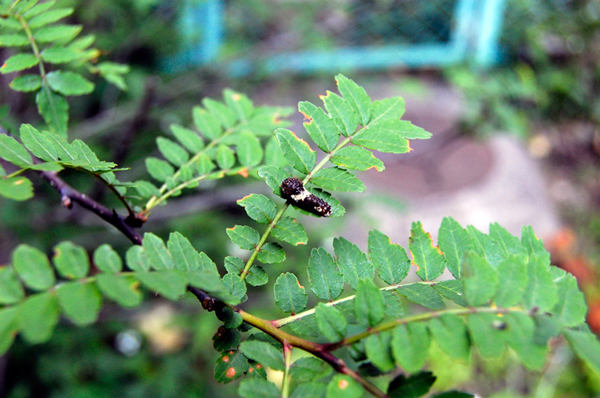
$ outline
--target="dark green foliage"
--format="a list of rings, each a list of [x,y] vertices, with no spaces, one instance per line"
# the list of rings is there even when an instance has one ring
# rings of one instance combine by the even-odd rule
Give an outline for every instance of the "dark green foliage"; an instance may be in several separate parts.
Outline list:
[[[21,1],[0,24],[11,33],[0,33],[0,44],[21,49],[28,45],[27,32],[42,46],[40,56],[26,51],[10,57],[0,72],[23,71],[39,64],[40,76],[28,73],[12,81],[13,90],[37,91],[36,102],[50,132],[23,124],[18,138],[0,134],[0,157],[17,169],[9,175],[0,168],[0,194],[8,199],[25,200],[33,195],[31,182],[20,174],[27,172],[56,173],[68,168],[94,176],[105,184],[129,211],[128,219],[103,214],[103,219],[123,230],[151,218],[151,209],[205,181],[237,175],[263,179],[274,195],[251,193],[237,201],[252,221],[252,226],[241,224],[225,229],[227,236],[242,252],[216,261],[194,248],[193,242],[175,230],[166,240],[153,233],[126,232],[135,244],[123,255],[102,241],[91,255],[84,248],[65,240],[54,247],[51,263],[43,251],[28,245],[17,246],[9,263],[0,268],[0,354],[9,350],[17,334],[32,344],[50,340],[61,315],[76,325],[94,324],[106,298],[124,307],[135,307],[146,301],[141,287],[167,299],[180,300],[189,289],[223,325],[209,334],[219,355],[214,371],[214,380],[224,384],[245,376],[238,389],[242,397],[360,397],[365,389],[378,396],[385,395],[366,377],[394,372],[401,367],[407,374],[394,378],[387,388],[389,397],[419,397],[428,393],[436,377],[420,370],[428,364],[432,344],[456,361],[467,362],[474,350],[485,358],[497,358],[508,346],[528,369],[540,369],[545,363],[549,340],[563,335],[579,357],[595,369],[600,369],[600,345],[585,327],[586,306],[574,277],[551,266],[548,254],[529,226],[523,229],[521,240],[494,223],[487,234],[446,217],[440,225],[438,247],[420,222],[413,223],[407,251],[378,230],[370,231],[366,253],[342,236],[333,240],[333,255],[322,248],[313,249],[305,267],[288,273],[286,250],[309,242],[300,216],[295,219],[284,214],[297,200],[282,201],[280,185],[285,178],[296,177],[310,192],[331,205],[333,218],[345,214],[345,209],[330,192],[363,192],[365,187],[356,171],[386,168],[371,150],[395,153],[409,152],[409,140],[430,138],[430,134],[402,119],[404,99],[397,97],[372,102],[365,89],[343,75],[335,76],[340,95],[328,91],[322,98],[324,108],[302,101],[298,108],[305,116],[308,142],[286,128],[280,117],[290,113],[285,109],[255,107],[248,97],[227,88],[221,101],[206,99],[192,110],[193,126],[170,125],[171,136],[155,139],[160,157],[145,157],[146,172],[158,185],[146,180],[123,184],[115,178],[116,164],[102,161],[84,141],[67,139],[68,105],[63,96],[86,94],[96,86],[79,72],[82,66],[122,88],[126,68],[110,63],[88,64],[98,53],[88,48],[93,39],[74,41],[82,27],[54,24],[74,10],[52,8],[52,4]],[[269,322],[247,312],[257,301],[250,298],[258,291],[272,293],[272,302],[288,316]],[[266,378],[265,367],[284,372],[283,392]],[[417,314],[403,308],[399,295],[422,307]],[[292,362],[292,349],[298,347],[312,355]],[[46,74],[43,63],[70,66]],[[420,282],[404,282],[414,264]],[[447,392],[437,396],[453,397],[470,396],[459,392]],[[438,280],[447,267],[454,279]],[[254,328],[262,332],[245,339],[244,334]],[[133,186],[141,198],[127,195]],[[310,290],[299,284],[307,279]]]

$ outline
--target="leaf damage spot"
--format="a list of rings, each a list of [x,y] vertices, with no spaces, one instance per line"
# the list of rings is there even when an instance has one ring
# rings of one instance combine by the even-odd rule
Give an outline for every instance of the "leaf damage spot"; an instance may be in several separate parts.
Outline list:
[[[228,363],[230,359],[228,356],[223,356],[222,360],[224,363]]]
[[[234,94],[233,96],[232,94],[232,99],[235,101],[240,101],[241,99],[241,95],[239,94]]]
[[[23,178],[21,179],[20,179],[14,182],[14,185],[20,185],[25,182],[25,179]]]
[[[231,378],[233,378],[236,374],[236,369],[232,367],[231,367],[227,369],[226,373],[226,377]]]
[[[341,390],[345,390],[348,386],[349,384],[347,380],[343,379],[341,379],[338,383],[338,388]]]
[[[304,116],[304,124],[305,124],[309,125],[313,123],[313,118],[312,118],[308,115],[303,112],[299,112]]]
[[[236,173],[238,174],[245,178],[247,178],[249,175],[248,169],[245,167],[241,169]]]

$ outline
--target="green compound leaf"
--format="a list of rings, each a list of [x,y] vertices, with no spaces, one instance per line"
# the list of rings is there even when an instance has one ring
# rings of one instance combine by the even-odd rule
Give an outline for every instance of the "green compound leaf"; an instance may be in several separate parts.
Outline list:
[[[373,125],[387,119],[400,119],[403,115],[405,111],[405,100],[401,97],[393,97],[380,100],[373,101],[372,111],[372,115],[370,124]]]
[[[210,112],[200,107],[194,107],[192,112],[194,124],[198,131],[202,133],[206,137],[210,139],[214,139],[220,136],[222,132],[222,129],[218,119]]]
[[[333,372],[332,368],[324,362],[314,357],[304,357],[295,361],[292,365],[290,371],[290,375],[292,379],[301,382],[307,382],[319,380],[329,375]]]
[[[0,157],[9,162],[14,164],[18,166],[25,167],[33,165],[32,159],[26,148],[21,144],[14,138],[4,134],[0,134]]]
[[[26,35],[18,34],[2,34],[0,37],[0,47],[17,47],[26,46],[30,44],[29,40]]]
[[[474,249],[472,239],[461,225],[451,217],[445,217],[442,221],[438,236],[438,241],[439,247],[444,254],[447,264],[449,270],[455,278],[460,279],[462,272],[461,265],[464,254],[468,251]]]
[[[48,73],[46,77],[46,80],[52,90],[63,95],[82,95],[91,93],[94,89],[94,84],[78,73],[67,71],[59,71],[61,70]]]
[[[255,264],[254,263],[248,272],[245,280],[252,286],[259,286],[263,285],[267,283],[269,278],[267,274],[262,267]],[[224,261],[224,264],[227,271],[236,275],[240,275],[243,270],[245,266],[244,262],[238,257],[227,256]]]
[[[275,300],[276,305],[283,311],[287,313],[296,314],[304,310],[306,307],[308,297],[303,286],[301,286],[297,278],[294,274],[288,272],[280,275],[277,279],[274,286]]]
[[[146,168],[149,174],[156,180],[161,182],[165,182],[169,177],[173,176],[175,171],[173,167],[167,162],[163,160],[156,158],[152,157],[148,157],[145,161]]]
[[[238,392],[241,397],[246,398],[279,398],[281,395],[279,391],[273,382],[263,379],[255,378],[247,379],[242,381],[239,388]]]
[[[395,368],[395,364],[391,348],[392,332],[389,331],[383,332],[369,336],[365,341],[365,348],[367,357],[371,362],[374,365],[383,372],[389,372]]]
[[[535,341],[535,323],[531,317],[523,313],[511,312],[504,317],[507,324],[507,332],[504,336],[507,343],[516,353],[523,364],[530,370],[538,370],[542,368],[546,362],[547,346],[546,342],[539,344]]]
[[[82,31],[82,26],[78,25],[55,25],[53,26],[45,27],[38,30],[34,34],[34,39],[40,43],[46,43],[55,42],[58,44],[66,44],[78,35]]]
[[[464,321],[458,316],[450,314],[444,314],[438,318],[434,318],[429,321],[428,325],[432,336],[443,351],[452,357],[466,362],[469,358],[470,350],[470,344],[467,333],[467,328]]]
[[[167,246],[173,260],[174,268],[183,271],[193,271],[201,268],[200,264],[202,260],[200,254],[195,250],[190,241],[179,232],[174,232],[170,234]]]
[[[323,300],[333,301],[343,293],[343,276],[333,258],[326,250],[322,248],[312,249],[308,263],[307,269],[310,287],[317,297]]]
[[[364,279],[372,279],[374,276],[374,270],[373,266],[368,260],[366,255],[354,244],[342,237],[336,238],[333,240],[334,252],[337,258],[337,262],[346,282],[354,289],[356,290],[359,280]]]
[[[53,262],[59,274],[64,277],[70,279],[82,278],[88,274],[90,265],[87,253],[82,247],[75,245],[71,242],[66,241],[61,243],[54,247],[54,251]]]
[[[125,255],[127,265],[130,270],[134,271],[138,271],[145,272],[150,270],[150,264],[146,260],[144,255],[144,251],[143,247],[139,246],[131,246],[127,251]]]
[[[326,383],[318,382],[307,382],[298,385],[294,388],[289,398],[323,398],[323,394],[324,394],[327,387]]]
[[[567,327],[573,327],[579,325],[584,322],[587,309],[583,293],[579,290],[576,278],[573,275],[565,273],[565,275],[557,281],[557,287],[558,299],[557,303],[551,312],[561,324]]]
[[[171,131],[179,143],[191,152],[196,153],[200,151],[204,148],[204,142],[198,134],[191,130],[173,123],[170,127]]]
[[[467,226],[466,230],[472,239],[473,245],[473,251],[475,252],[487,261],[492,267],[496,268],[504,259],[506,257],[501,246],[489,236],[483,233],[472,226]]]
[[[19,276],[26,286],[34,290],[46,290],[53,286],[55,282],[55,278],[53,270],[48,259],[44,253],[33,247],[26,245],[19,245],[12,255],[12,265]]]
[[[68,7],[66,8],[59,8],[48,11],[34,17],[30,20],[28,24],[31,29],[36,29],[48,24],[56,22],[61,19],[72,14],[74,12],[74,8]]]
[[[233,297],[238,300],[229,304],[237,304],[243,302],[247,300],[247,294],[246,296],[247,288],[246,283],[236,274],[229,272],[222,279],[223,284],[227,292]]]
[[[371,279],[362,279],[359,280],[354,301],[354,307],[356,318],[358,323],[366,327],[371,327],[375,326],[381,322],[385,315],[385,310],[383,298],[381,291],[380,291]]]
[[[34,196],[33,185],[30,180],[24,177],[12,177],[7,179],[0,179],[0,195],[8,199],[19,201],[23,201],[29,199]]]
[[[234,111],[237,116],[237,119],[243,122],[249,119],[252,115],[254,111],[253,105],[251,100],[245,95],[234,91],[230,89],[225,89],[223,92],[223,96],[226,104],[228,105],[230,109]]]
[[[511,234],[504,228],[497,223],[491,223],[489,229],[489,235],[494,241],[498,243],[502,249],[505,254],[519,254],[528,255],[527,249],[525,247],[517,237]]]
[[[433,287],[424,284],[414,283],[415,284],[401,285],[397,291],[401,295],[405,296],[408,300],[412,302],[434,310],[441,310],[445,308],[445,305],[440,295]]]
[[[252,167],[258,165],[261,161],[263,157],[264,152],[260,140],[256,136],[251,133],[247,132],[242,132],[237,143],[237,156],[239,161],[242,166],[248,167]]]
[[[219,167],[224,170],[230,169],[235,163],[235,156],[233,151],[228,146],[224,145],[219,145],[217,149],[216,156],[216,161]]]
[[[285,261],[286,257],[285,253],[282,247],[277,243],[270,242],[272,243],[267,243],[261,247],[257,257],[258,261],[259,261],[265,264],[281,263],[281,262]]]
[[[521,242],[525,247],[530,256],[537,255],[543,258],[547,258],[549,264],[550,262],[550,255],[546,249],[542,241],[539,239],[537,237],[531,226],[524,226],[522,229],[522,235]]]
[[[307,174],[314,168],[316,161],[316,154],[305,141],[299,138],[290,130],[279,128],[274,133],[281,149],[290,165],[300,172]]]
[[[34,54],[28,53],[22,53],[14,55],[5,61],[0,69],[0,73],[5,74],[25,70],[37,65],[39,62],[38,58]]]
[[[504,341],[504,336],[507,332],[506,331],[507,326],[504,318],[494,314],[482,313],[476,313],[468,316],[467,321],[471,341],[477,349],[480,355],[485,358],[498,358],[504,351],[505,346]]]
[[[403,375],[399,375],[392,381],[388,387],[388,396],[391,398],[416,398],[421,397],[428,393],[436,379],[432,372],[422,371],[417,374],[407,377]]]
[[[236,225],[236,226],[226,229],[226,232],[232,242],[239,246],[241,249],[248,250],[253,250],[259,242],[260,236],[258,232],[252,228],[247,226]]]
[[[347,326],[346,320],[340,311],[334,307],[319,303],[315,309],[315,319],[320,332],[325,339],[329,342],[337,342],[342,340],[346,336]]]
[[[426,324],[422,322],[417,322],[404,325],[400,325],[393,330],[392,349],[393,355],[397,364],[403,367],[406,372],[411,373],[419,371],[423,366],[427,358],[430,344],[430,338],[428,333]]]
[[[391,243],[390,238],[378,230],[369,231],[368,244],[368,249],[370,261],[376,268],[381,279],[391,285],[397,284],[406,278],[410,269],[411,263],[404,249],[399,245]]]
[[[280,240],[295,246],[301,245],[305,245],[307,243],[308,239],[306,232],[303,226],[294,219],[292,218],[286,217],[279,220],[275,226],[272,231],[272,236]]]
[[[98,289],[94,284],[77,281],[59,285],[56,290],[58,298],[58,301],[66,316],[75,324],[81,326],[87,325],[93,323],[97,320],[99,311],[102,303],[102,297]]]
[[[577,355],[581,359],[590,366],[598,373],[600,373],[600,344],[598,341],[597,337],[588,330],[581,331],[569,330],[563,330],[563,334],[573,350]]]
[[[57,151],[54,144],[55,141],[47,136],[51,133],[42,133],[30,125],[28,124],[23,124],[20,129],[20,136],[23,143],[27,148],[30,151],[39,158],[45,161],[55,161],[59,159]]]
[[[494,301],[498,306],[508,308],[518,304],[521,300],[524,294],[528,284],[528,278],[527,260],[526,256],[511,254],[496,267],[500,282],[498,291],[494,297]]]
[[[499,278],[495,269],[483,258],[473,252],[469,252],[464,256],[463,267],[463,282],[466,301],[472,306],[478,306],[485,305],[495,295],[499,288]]]
[[[309,135],[319,148],[325,152],[331,152],[337,144],[339,140],[339,133],[335,122],[320,108],[309,102],[299,102],[298,107],[299,111],[304,114],[305,119],[308,119],[308,122],[304,122],[304,126]]]
[[[465,307],[468,305],[464,297],[464,289],[463,284],[461,280],[446,280],[432,284],[432,287],[445,298],[452,301],[461,306]]]
[[[541,312],[551,311],[558,299],[557,287],[550,271],[550,264],[548,255],[545,253],[541,256],[534,253],[530,256],[527,266],[527,271],[529,276],[529,280],[523,298],[523,302],[527,308],[538,307]]]
[[[348,169],[365,171],[374,168],[378,171],[383,171],[385,168],[384,163],[379,159],[375,157],[371,151],[357,146],[348,146],[341,149],[331,158],[331,162],[337,165]]]
[[[272,200],[261,194],[251,194],[237,201],[237,204],[244,207],[249,217],[261,224],[267,224],[273,220],[277,212],[276,206]]]
[[[25,92],[29,92],[36,91],[40,89],[42,80],[41,81],[41,76],[37,75],[28,74],[17,77],[10,82],[9,87],[16,91]]]
[[[281,191],[280,186],[283,181],[290,176],[288,173],[279,167],[270,165],[261,167],[258,171],[258,175],[265,180],[267,184],[272,190],[276,195],[281,196]]]
[[[244,373],[248,371],[249,367],[248,361],[244,355],[239,351],[231,351],[220,354],[222,355],[217,359],[214,373],[214,377],[217,382],[222,383],[228,383],[241,377]]]
[[[60,313],[60,309],[55,295],[48,292],[36,294],[29,297],[24,301],[18,305],[17,309],[22,336],[30,343],[41,343],[49,340],[55,327],[58,322]]]
[[[285,369],[282,352],[269,343],[255,340],[247,341],[240,344],[240,350],[246,357],[275,370],[283,370]]]
[[[400,136],[398,129],[399,128],[398,124],[402,121],[390,120],[385,120],[375,125],[371,124],[367,127],[362,129],[353,137],[352,142],[357,145],[382,152],[389,153],[408,153],[411,149],[408,140]]]
[[[84,54],[83,53],[72,48],[66,47],[50,47],[43,50],[40,55],[43,61],[48,63],[57,64],[67,63],[72,62],[78,60],[82,58]]]
[[[272,136],[268,141],[265,147],[265,164],[280,167],[287,167],[288,163],[285,156],[280,148],[277,140],[275,136]]]
[[[365,190],[365,186],[360,180],[350,173],[336,167],[319,170],[311,180],[311,183],[322,188],[335,191],[356,192],[362,192]]]
[[[69,117],[69,105],[64,97],[51,91],[49,87],[44,82],[41,89],[36,96],[36,102],[38,109],[38,111],[50,128],[52,132],[57,134],[61,137],[66,137],[67,126]],[[62,160],[67,160],[70,158],[61,157]]]
[[[344,99],[354,110],[359,117],[359,123],[365,127],[369,122],[371,117],[372,107],[371,100],[364,89],[352,80],[339,73],[335,78],[338,88]]]
[[[361,397],[363,393],[363,389],[361,385],[349,376],[346,375],[336,374],[330,381],[327,386],[326,394],[326,398],[337,398],[341,397],[348,398],[357,398]]]
[[[139,305],[143,298],[142,294],[138,289],[139,283],[134,277],[122,276],[114,274],[98,274],[96,277],[97,286],[104,295],[124,307],[135,307]]]
[[[163,240],[152,233],[145,233],[143,239],[142,246],[144,249],[144,257],[151,267],[157,271],[170,270],[174,268],[173,258],[167,249]]]
[[[320,96],[330,117],[332,118],[340,131],[343,135],[348,136],[354,134],[359,121],[357,113],[352,108],[349,103],[336,94],[329,91],[328,90],[325,96]]]
[[[176,143],[166,138],[162,137],[157,137],[156,141],[158,149],[165,158],[172,164],[179,167],[183,166],[189,159],[189,155],[187,151],[182,147]]]
[[[227,129],[233,127],[237,121],[236,113],[226,105],[218,101],[216,101],[210,98],[204,98],[202,102],[206,109],[213,115],[214,115],[221,125]]]
[[[188,281],[184,273],[178,270],[166,270],[168,271],[145,272],[135,272],[135,277],[145,286],[152,291],[157,293],[168,299],[175,301],[177,300],[185,293]]]
[[[412,262],[417,268],[417,274],[423,281],[430,281],[439,277],[443,272],[446,267],[446,260],[438,247],[434,245],[430,234],[424,231],[421,222],[413,222],[411,230],[411,234],[409,240],[409,249],[413,258]]]
[[[13,268],[9,266],[2,266],[0,269],[0,304],[4,305],[17,303],[23,299],[25,295],[24,289],[19,279],[17,274]]]
[[[198,158],[196,165],[197,170],[198,174],[203,175],[205,175],[211,172],[216,166],[206,154],[202,153]]]
[[[11,347],[17,334],[19,328],[18,315],[18,307],[6,307],[0,310],[0,353],[3,354]]]

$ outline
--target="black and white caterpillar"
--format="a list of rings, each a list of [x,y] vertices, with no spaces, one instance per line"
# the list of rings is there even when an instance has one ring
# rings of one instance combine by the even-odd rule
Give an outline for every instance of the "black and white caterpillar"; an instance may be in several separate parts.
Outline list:
[[[305,189],[301,180],[292,177],[284,180],[281,184],[282,196],[292,204],[301,209],[323,217],[329,217],[332,213],[331,205],[320,198],[317,197]]]

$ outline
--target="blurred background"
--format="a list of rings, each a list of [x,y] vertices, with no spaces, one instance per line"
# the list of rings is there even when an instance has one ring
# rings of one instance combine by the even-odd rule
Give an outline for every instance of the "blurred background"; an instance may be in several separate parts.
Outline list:
[[[406,247],[411,222],[419,219],[435,238],[442,218],[447,215],[486,231],[490,222],[498,222],[517,235],[523,225],[532,225],[552,254],[552,261],[577,277],[590,305],[588,320],[593,330],[600,334],[600,62],[600,0],[144,0],[57,0],[58,5],[76,7],[70,23],[84,24],[84,33],[96,35],[96,45],[108,60],[131,64],[126,93],[100,80],[94,94],[71,101],[70,139],[83,138],[104,159],[132,169],[119,175],[121,182],[147,177],[142,159],[156,152],[155,139],[173,123],[190,124],[192,107],[205,97],[220,98],[225,87],[247,94],[257,105],[292,106],[292,130],[301,133],[303,116],[296,111],[298,101],[305,100],[321,105],[318,96],[335,89],[334,74],[343,73],[364,87],[373,99],[402,95],[407,102],[405,118],[433,133],[433,139],[411,143],[412,153],[397,156],[381,155],[388,170],[363,174],[368,194],[339,196],[349,215],[340,219],[307,219],[309,245],[287,250],[288,261],[268,268],[270,275],[297,269],[301,282],[307,281],[303,271],[312,246],[331,248],[332,237],[341,235],[366,248],[367,232],[375,227]],[[79,329],[63,321],[48,344],[31,346],[18,339],[11,351],[0,359],[0,397],[233,397],[238,384],[218,385],[211,377],[217,354],[210,345],[219,323],[190,297],[175,303],[150,296],[143,306],[129,311],[106,302],[97,325]],[[465,389],[486,397],[594,397],[600,395],[600,378],[574,359],[568,348],[557,341],[544,372],[527,372],[508,352],[501,360],[484,362],[474,354],[470,363],[456,364],[437,349],[428,366],[439,376],[435,387]],[[130,244],[119,233],[80,209],[62,209],[57,194],[41,182],[36,187],[36,198],[25,202],[0,201],[0,264],[10,262],[10,252],[21,242],[46,250],[66,239],[92,250],[101,242],[108,242],[123,254]],[[220,266],[225,255],[238,255],[225,234],[225,227],[252,222],[234,202],[251,192],[269,192],[263,182],[239,177],[187,192],[153,213],[144,229],[165,237],[178,229]],[[13,131],[23,122],[40,123],[32,95],[10,91],[7,79],[0,77],[0,125]],[[284,315],[272,304],[270,286],[251,289],[245,308],[271,320]],[[96,183],[65,171],[65,179],[100,202],[119,208],[119,204]]]

